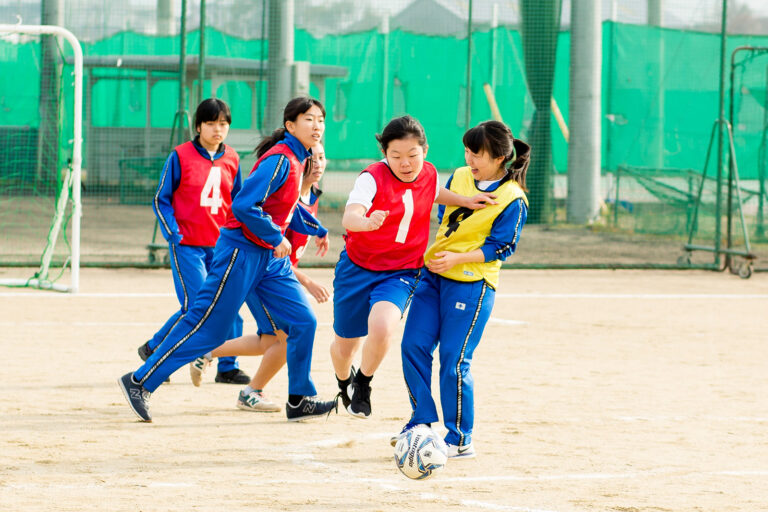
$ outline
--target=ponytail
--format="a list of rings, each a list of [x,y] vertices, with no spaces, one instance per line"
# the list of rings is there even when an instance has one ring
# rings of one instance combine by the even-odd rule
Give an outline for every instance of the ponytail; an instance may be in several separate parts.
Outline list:
[[[268,150],[279,142],[284,138],[287,131],[284,124],[288,121],[296,121],[300,115],[308,111],[313,105],[319,107],[324,117],[326,113],[325,109],[320,101],[309,97],[297,97],[289,101],[283,111],[283,125],[261,141],[254,150],[258,158],[264,155]]]
[[[526,184],[526,176],[530,161],[530,153],[531,149],[529,145],[523,141],[518,139],[514,139],[512,152],[509,156],[509,165],[507,169],[509,177],[517,182],[524,191],[528,191]]]
[[[270,135],[261,140],[261,141],[257,146],[254,151],[256,154],[257,158],[261,158],[266,152],[284,138],[286,131],[284,126],[274,131],[271,135]]]
[[[500,165],[506,169],[507,173],[502,182],[512,179],[518,183],[523,190],[527,191],[525,180],[530,158],[530,146],[522,140],[515,139],[509,127],[501,122],[493,120],[483,122],[468,130],[463,137],[464,146],[474,153],[487,152],[492,159],[503,157]]]

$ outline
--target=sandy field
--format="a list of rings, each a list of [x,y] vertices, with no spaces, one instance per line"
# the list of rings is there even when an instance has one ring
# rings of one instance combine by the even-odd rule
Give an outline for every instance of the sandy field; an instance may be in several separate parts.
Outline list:
[[[760,273],[745,281],[727,273],[696,271],[504,271],[493,314],[473,363],[476,391],[475,459],[450,462],[429,481],[410,481],[394,465],[389,437],[400,429],[410,413],[400,367],[399,349],[394,348],[372,381],[373,418],[363,421],[345,413],[302,423],[288,423],[283,413],[250,413],[234,408],[238,386],[215,384],[210,370],[201,389],[192,386],[185,366],[152,395],[153,424],[138,423],[115,382],[119,376],[140,366],[136,350],[177,306],[168,270],[84,269],[79,294],[0,288],[0,345],[5,362],[0,380],[0,511],[256,511],[291,510],[324,511],[671,511],[754,512],[768,509],[768,274]],[[327,350],[332,337],[332,306],[317,305],[318,326],[313,361],[313,377],[322,396],[332,398],[336,387]],[[287,373],[282,370],[266,391],[281,403],[287,397]],[[0,278],[29,276],[31,269],[0,269]],[[308,270],[313,277],[330,287],[332,270]],[[252,374],[259,358],[241,358],[241,366]],[[246,330],[256,330],[246,309]]]

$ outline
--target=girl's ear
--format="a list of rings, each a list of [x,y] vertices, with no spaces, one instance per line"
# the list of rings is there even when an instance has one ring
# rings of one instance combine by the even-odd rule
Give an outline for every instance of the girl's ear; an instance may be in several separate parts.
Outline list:
[[[429,147],[429,145],[427,144],[423,147],[424,151],[423,158],[425,158],[426,159]]]
[[[284,125],[286,130],[287,131],[293,135],[295,134],[295,131],[296,127],[294,122],[289,120],[290,121],[286,121]]]

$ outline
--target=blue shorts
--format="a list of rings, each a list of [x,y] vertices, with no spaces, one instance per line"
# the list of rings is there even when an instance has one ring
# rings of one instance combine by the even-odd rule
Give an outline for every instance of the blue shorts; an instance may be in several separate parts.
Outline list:
[[[403,314],[407,308],[421,274],[422,269],[413,269],[386,271],[371,271],[357,265],[350,260],[346,251],[342,251],[335,269],[334,286],[334,330],[337,335],[344,338],[356,338],[368,335],[368,316],[373,305],[378,302],[386,301],[395,304]]]

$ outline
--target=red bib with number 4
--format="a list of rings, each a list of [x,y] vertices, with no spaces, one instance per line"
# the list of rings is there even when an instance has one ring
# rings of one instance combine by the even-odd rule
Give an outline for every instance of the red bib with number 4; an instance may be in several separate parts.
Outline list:
[[[428,162],[424,162],[423,167],[416,180],[412,182],[404,182],[398,179],[385,162],[378,162],[366,168],[364,172],[369,172],[376,182],[376,193],[371,207],[365,215],[369,216],[373,211],[380,210],[389,212],[383,224],[377,231],[349,232],[345,235],[347,253],[352,262],[369,270],[382,271],[420,268],[423,264],[423,255],[426,250],[429,238],[429,224],[437,188],[437,172],[434,166]]]
[[[238,172],[239,158],[236,152],[226,145],[224,155],[213,161],[202,156],[191,141],[176,147],[181,169],[181,176],[178,188],[174,191],[172,203],[175,218],[179,227],[179,231],[183,236],[181,245],[214,247],[219,235],[219,229],[226,221],[230,214],[232,199],[231,194],[235,178]]]

